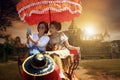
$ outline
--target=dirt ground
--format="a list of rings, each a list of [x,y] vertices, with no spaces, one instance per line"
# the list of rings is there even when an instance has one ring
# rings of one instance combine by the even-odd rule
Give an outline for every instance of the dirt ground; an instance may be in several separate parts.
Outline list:
[[[105,73],[98,73],[95,75],[91,75],[87,74],[88,70],[83,68],[84,67],[80,67],[78,71],[77,69],[75,72],[79,78],[79,80],[120,80],[120,78],[115,77],[108,75],[110,76],[103,74]]]
[[[99,71],[96,75],[92,75],[88,74],[88,70],[83,67],[79,67],[79,69],[75,70],[75,73],[79,79],[80,80],[120,80],[120,78],[115,77],[113,76],[107,75],[103,73],[99,73]],[[8,63],[0,64],[0,66],[2,66],[7,65],[13,63],[11,64],[15,63],[16,65],[16,62],[11,61],[13,62],[9,61]],[[14,80],[16,79],[12,79],[10,80]],[[17,68],[16,69],[17,71]],[[18,77],[18,76],[17,75],[17,77]]]

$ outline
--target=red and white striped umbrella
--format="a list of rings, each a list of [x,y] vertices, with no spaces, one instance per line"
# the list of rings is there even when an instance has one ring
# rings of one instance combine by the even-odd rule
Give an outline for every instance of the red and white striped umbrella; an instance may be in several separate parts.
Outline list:
[[[31,25],[36,24],[37,24],[41,21],[45,21],[49,23],[49,22],[54,21],[62,22],[66,21],[70,21],[71,20],[75,17],[79,16],[81,13],[82,9],[81,5],[81,1],[79,0],[21,0],[21,2],[19,2],[16,6],[19,16],[21,20],[26,22]]]

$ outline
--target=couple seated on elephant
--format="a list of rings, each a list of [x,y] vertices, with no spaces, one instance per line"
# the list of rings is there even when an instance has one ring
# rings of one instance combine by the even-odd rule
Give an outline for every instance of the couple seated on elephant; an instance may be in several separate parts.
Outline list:
[[[61,24],[55,21],[52,21],[50,24],[49,29],[50,35],[47,35],[48,31],[48,24],[45,22],[40,22],[37,27],[38,32],[37,34],[27,35],[27,46],[30,47],[30,50],[27,56],[30,56],[34,54],[34,55],[40,53],[42,53],[50,55],[59,68],[60,69],[59,74],[59,75],[62,79],[66,79],[65,78],[64,72],[68,72],[69,67],[71,63],[69,63],[73,61],[73,59],[72,58],[69,50],[76,50],[77,52],[77,54],[75,54],[76,59],[79,59],[80,55],[80,48],[78,47],[71,46],[68,42],[68,38],[63,32],[59,32],[61,29]]]

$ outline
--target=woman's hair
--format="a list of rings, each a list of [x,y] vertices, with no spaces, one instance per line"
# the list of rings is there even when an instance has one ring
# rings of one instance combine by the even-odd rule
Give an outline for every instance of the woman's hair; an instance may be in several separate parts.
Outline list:
[[[40,24],[44,24],[45,26],[46,31],[43,33],[48,33],[48,24],[46,22],[42,21],[38,24],[37,29],[39,33],[39,28]]]
[[[61,23],[54,21],[53,20],[50,24],[50,25],[54,25],[57,30],[57,31],[61,30]]]

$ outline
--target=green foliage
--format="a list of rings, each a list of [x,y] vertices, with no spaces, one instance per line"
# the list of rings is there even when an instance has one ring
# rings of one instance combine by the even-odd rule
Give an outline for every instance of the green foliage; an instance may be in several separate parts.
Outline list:
[[[0,44],[0,61],[5,62],[9,61],[8,60],[8,55],[5,50],[4,44]]]
[[[4,45],[2,44],[0,44],[0,59],[3,55],[3,53],[5,53],[4,49]]]
[[[13,44],[9,43],[3,43],[5,44],[0,44],[0,61],[7,62],[8,60],[8,56],[16,53],[15,48],[15,46]]]
[[[3,26],[12,26],[12,22],[8,19],[7,18],[2,16],[1,18],[0,16],[0,27]]]
[[[7,54],[8,55],[13,54],[15,50],[14,46],[8,43],[5,43],[4,47],[6,55]]]

